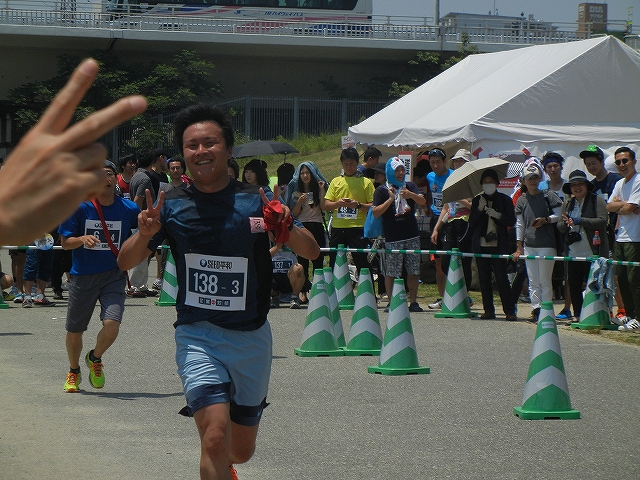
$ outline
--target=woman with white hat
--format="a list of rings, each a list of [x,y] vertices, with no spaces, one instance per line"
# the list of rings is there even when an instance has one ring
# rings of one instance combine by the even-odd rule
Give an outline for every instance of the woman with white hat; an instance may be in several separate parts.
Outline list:
[[[513,255],[514,261],[522,254],[529,256],[555,256],[557,243],[553,223],[557,223],[560,217],[560,207],[562,203],[556,194],[549,190],[543,191],[538,188],[542,177],[542,170],[535,164],[529,164],[523,171],[523,193],[518,199],[515,206],[516,220],[516,232],[517,248]],[[529,292],[532,309],[530,321],[537,323],[542,301],[552,301],[552,276],[554,261],[537,258],[525,260],[529,282]]]
[[[590,257],[594,255],[608,257],[609,253],[608,238],[606,232],[607,222],[606,201],[602,197],[592,193],[594,186],[587,178],[585,173],[579,170],[575,170],[570,174],[569,181],[563,185],[563,192],[567,195],[560,211],[562,220],[558,222],[558,230],[566,235],[566,255],[572,257]],[[587,282],[591,264],[585,261],[581,262],[571,262],[568,272],[568,283],[572,305],[575,317],[579,319],[581,312],[583,300],[583,282]]]

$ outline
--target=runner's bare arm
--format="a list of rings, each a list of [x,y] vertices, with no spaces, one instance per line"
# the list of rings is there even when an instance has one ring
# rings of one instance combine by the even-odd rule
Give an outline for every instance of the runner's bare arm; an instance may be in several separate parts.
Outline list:
[[[160,192],[156,205],[153,205],[150,191],[148,188],[145,192],[147,205],[147,209],[140,212],[138,216],[138,230],[133,236],[126,240],[122,246],[118,255],[118,265],[121,270],[128,270],[139,264],[152,253],[147,246],[150,240],[161,228],[160,219],[160,214],[164,199],[164,191]]]

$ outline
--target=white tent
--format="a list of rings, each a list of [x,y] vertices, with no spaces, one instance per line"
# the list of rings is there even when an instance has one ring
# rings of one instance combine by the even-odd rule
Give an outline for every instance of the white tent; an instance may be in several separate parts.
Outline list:
[[[461,144],[466,144],[478,157],[496,156],[524,149],[540,157],[544,151],[552,150],[560,152],[578,168],[583,165],[578,153],[591,143],[596,143],[609,155],[620,145],[627,145],[637,151],[640,144],[640,54],[612,36],[560,44],[536,46],[495,53],[472,55],[457,64],[349,130],[358,143],[400,148],[422,149],[432,146],[444,146],[450,154]],[[565,176],[571,171],[565,168]]]

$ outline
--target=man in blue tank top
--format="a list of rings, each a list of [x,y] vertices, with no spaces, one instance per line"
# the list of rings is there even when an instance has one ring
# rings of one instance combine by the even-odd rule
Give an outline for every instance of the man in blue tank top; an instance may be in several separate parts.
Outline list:
[[[180,111],[175,120],[175,137],[194,181],[193,185],[161,194],[155,207],[151,205],[139,215],[139,230],[122,248],[118,260],[120,267],[125,269],[137,264],[166,239],[175,260],[178,282],[176,334],[176,360],[187,402],[184,412],[194,417],[201,439],[201,478],[228,478],[231,464],[247,462],[253,454],[261,415],[265,407],[271,363],[272,338],[267,316],[270,302],[272,266],[267,231],[275,231],[276,242],[284,243],[298,255],[311,259],[319,255],[319,247],[310,233],[294,224],[288,208],[277,201],[272,203],[260,187],[241,183],[228,177],[227,167],[234,142],[233,130],[229,114],[218,108],[206,105],[196,105]]]

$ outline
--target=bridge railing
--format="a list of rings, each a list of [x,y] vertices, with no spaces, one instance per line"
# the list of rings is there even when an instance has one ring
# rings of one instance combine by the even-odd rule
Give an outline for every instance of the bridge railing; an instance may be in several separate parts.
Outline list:
[[[153,14],[118,16],[97,12],[88,12],[61,10],[27,10],[0,8],[0,25],[15,25],[35,27],[56,27],[74,29],[80,28],[119,31],[153,31],[286,36],[354,39],[359,38],[436,42],[440,40],[440,33],[446,42],[460,42],[462,34],[466,33],[473,44],[539,44],[567,42],[591,37],[591,30],[578,31],[578,24],[556,24],[546,29],[529,29],[525,24],[522,28],[466,27],[462,28],[428,25],[424,22],[414,21],[408,24],[391,23],[390,17],[373,17],[370,22],[360,23],[318,22],[278,20],[240,19],[210,16],[158,15]],[[393,17],[394,23],[400,19]]]

